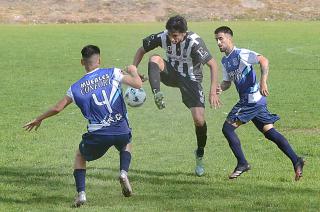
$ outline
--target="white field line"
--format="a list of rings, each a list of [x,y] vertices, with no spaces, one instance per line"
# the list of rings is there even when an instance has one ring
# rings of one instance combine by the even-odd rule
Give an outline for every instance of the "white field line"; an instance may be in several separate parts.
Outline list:
[[[308,54],[304,52],[301,52],[300,49],[304,48],[302,47],[294,47],[290,48],[287,48],[286,51],[292,54],[303,56],[320,57],[320,55],[318,54]]]

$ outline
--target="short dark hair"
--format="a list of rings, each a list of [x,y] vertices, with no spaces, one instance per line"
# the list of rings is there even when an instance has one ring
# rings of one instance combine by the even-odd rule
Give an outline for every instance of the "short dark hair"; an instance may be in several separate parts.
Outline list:
[[[214,33],[217,34],[223,32],[221,33],[231,34],[229,35],[233,36],[233,31],[227,26],[220,26],[222,27],[218,27],[215,31]]]
[[[183,17],[179,15],[175,15],[177,16],[170,17],[166,24],[166,29],[170,32],[177,32],[184,33],[188,30],[187,23],[186,19]]]
[[[83,59],[87,59],[92,58],[90,57],[96,54],[100,55],[100,51],[99,47],[98,47],[94,45],[88,45],[84,47],[83,48],[81,51],[82,57]]]

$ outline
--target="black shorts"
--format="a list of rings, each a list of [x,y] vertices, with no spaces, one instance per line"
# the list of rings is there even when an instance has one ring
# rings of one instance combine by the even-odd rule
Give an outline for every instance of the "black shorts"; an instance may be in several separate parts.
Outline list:
[[[188,108],[195,107],[205,107],[205,98],[203,94],[203,89],[200,83],[201,82],[193,81],[187,77],[182,76],[172,65],[165,60],[164,59],[165,65],[164,69],[160,74],[162,84],[163,83],[167,86],[179,88],[182,96],[182,101]]]

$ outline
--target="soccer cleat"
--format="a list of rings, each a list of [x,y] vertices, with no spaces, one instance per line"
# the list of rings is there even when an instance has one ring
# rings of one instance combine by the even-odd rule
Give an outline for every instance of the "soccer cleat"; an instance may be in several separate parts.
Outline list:
[[[120,173],[119,180],[122,190],[123,195],[126,197],[130,197],[132,194],[132,190],[131,186],[129,182],[129,180],[126,174],[124,173]]]
[[[195,171],[196,175],[200,177],[204,175],[205,172],[204,168],[203,161],[202,162],[203,157],[200,157],[198,156],[196,150],[195,152],[196,164]]]
[[[164,97],[163,93],[159,91],[160,92],[155,93],[154,96],[155,103],[160,110],[165,108],[165,103],[163,99],[164,99]]]
[[[303,171],[303,167],[305,162],[303,158],[299,157],[298,160],[294,166],[295,176],[295,180],[297,181],[302,177]]]
[[[236,165],[238,166],[234,169],[233,174],[232,172],[230,176],[229,174],[229,179],[234,179],[238,177],[243,173],[251,169],[250,165],[248,164],[244,164],[246,165],[240,165],[242,166]]]
[[[86,200],[86,195],[85,191],[80,191],[82,192],[79,192],[75,198],[74,205],[75,207],[79,207],[84,204],[85,204]]]

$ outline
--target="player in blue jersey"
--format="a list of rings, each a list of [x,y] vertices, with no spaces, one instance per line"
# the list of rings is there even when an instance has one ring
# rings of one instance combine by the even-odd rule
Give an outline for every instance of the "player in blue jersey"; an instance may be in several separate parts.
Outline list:
[[[135,54],[133,64],[138,66],[140,62],[146,53],[158,47],[163,48],[168,59],[164,59],[159,55],[153,55],[149,58],[148,67],[148,73],[151,89],[154,94],[155,103],[159,109],[165,109],[164,95],[160,90],[160,82],[171,87],[179,88],[182,97],[182,101],[191,113],[195,127],[197,143],[197,148],[195,151],[196,165],[195,172],[198,177],[204,175],[203,157],[207,139],[207,127],[205,119],[205,97],[203,93],[202,83],[203,75],[203,67],[205,64],[209,67],[211,76],[210,78],[211,82],[210,86],[209,99],[210,106],[215,108],[220,106],[220,102],[219,97],[216,93],[218,70],[217,64],[210,53],[201,37],[195,33],[188,30],[187,23],[184,17],[178,15],[169,18],[166,24],[166,30],[149,36],[143,39],[142,45]]]
[[[129,66],[124,74],[119,68],[100,68],[100,49],[96,46],[92,45],[87,45],[81,51],[82,55],[81,64],[85,67],[86,74],[69,88],[66,95],[53,107],[32,121],[24,125],[25,130],[31,131],[34,127],[36,131],[43,120],[59,113],[73,101],[79,107],[83,115],[88,121],[88,132],[83,134],[82,139],[76,152],[74,167],[74,175],[76,187],[78,193],[75,200],[74,205],[78,207],[86,202],[85,185],[86,165],[86,161],[93,161],[103,156],[110,147],[114,146],[120,152],[120,170],[119,179],[122,189],[123,195],[127,197],[131,196],[132,190],[127,175],[131,159],[131,128],[129,127],[126,108],[122,94],[121,84],[123,83],[138,89],[142,86],[142,82],[134,65]]]
[[[223,26],[215,29],[215,38],[220,51],[225,53],[225,55],[222,59],[223,71],[223,80],[218,89],[217,93],[227,90],[231,86],[231,82],[233,81],[238,92],[240,99],[228,115],[226,120],[223,126],[222,131],[229,143],[230,148],[237,159],[237,166],[228,178],[232,179],[236,178],[251,168],[245,157],[241,147],[240,141],[235,131],[239,126],[248,122],[252,121],[258,130],[263,133],[265,137],[275,143],[281,151],[289,157],[293,165],[295,173],[295,180],[299,180],[302,175],[304,160],[295,153],[288,142],[286,138],[275,129],[273,124],[280,119],[276,114],[271,114],[267,108],[266,98],[269,94],[267,83],[268,73],[269,70],[268,61],[264,56],[251,50],[235,47],[233,43],[233,32],[228,26]],[[261,69],[260,84],[256,78],[256,74],[254,68],[253,69],[254,64],[259,64]]]

